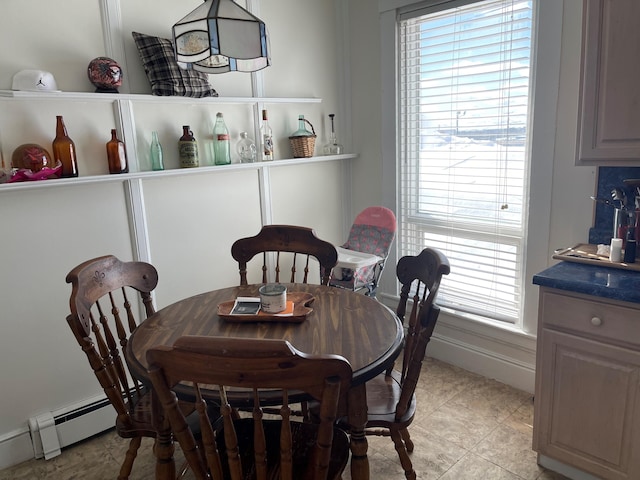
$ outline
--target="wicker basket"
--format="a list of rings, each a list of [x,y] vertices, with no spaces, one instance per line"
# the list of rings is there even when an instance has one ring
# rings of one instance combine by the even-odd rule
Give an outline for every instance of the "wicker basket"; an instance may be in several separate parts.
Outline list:
[[[314,127],[308,120],[304,119],[305,122],[309,124],[314,135],[304,136],[289,136],[290,143],[294,158],[305,158],[312,157],[314,152],[316,136]]]

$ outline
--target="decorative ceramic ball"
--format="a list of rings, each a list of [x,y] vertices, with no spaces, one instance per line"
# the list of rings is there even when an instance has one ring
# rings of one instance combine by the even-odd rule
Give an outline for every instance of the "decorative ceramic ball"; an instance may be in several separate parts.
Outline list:
[[[12,155],[12,167],[20,169],[28,169],[38,173],[43,167],[53,168],[54,166],[53,158],[45,148],[37,144],[31,143],[18,146],[14,151]]]
[[[120,87],[122,83],[122,69],[116,61],[107,57],[97,57],[90,62],[88,66],[88,78],[96,88],[96,92],[101,93],[118,93],[118,87]]]

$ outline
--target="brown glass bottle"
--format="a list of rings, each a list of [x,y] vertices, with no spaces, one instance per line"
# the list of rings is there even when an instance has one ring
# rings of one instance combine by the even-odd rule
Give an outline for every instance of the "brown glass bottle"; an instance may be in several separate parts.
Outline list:
[[[183,134],[179,140],[179,159],[181,168],[187,168],[198,167],[199,165],[198,145],[193,133],[188,125],[184,125],[183,128]]]
[[[126,173],[129,171],[126,157],[125,146],[123,142],[118,139],[116,129],[111,129],[111,140],[106,145],[109,169],[109,173],[113,174]]]
[[[62,116],[56,116],[57,121],[56,126],[56,136],[52,143],[53,156],[55,165],[59,160],[62,165],[61,177],[65,178],[78,176],[78,172],[75,145],[71,138],[68,135]]]

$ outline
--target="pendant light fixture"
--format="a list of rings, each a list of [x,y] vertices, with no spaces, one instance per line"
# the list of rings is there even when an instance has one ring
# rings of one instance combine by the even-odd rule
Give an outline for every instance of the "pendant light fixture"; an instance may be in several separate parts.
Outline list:
[[[173,35],[177,61],[186,63],[188,68],[207,73],[222,73],[231,71],[250,72],[260,70],[270,65],[266,24],[232,0],[206,0],[205,2],[179,21],[173,27]]]

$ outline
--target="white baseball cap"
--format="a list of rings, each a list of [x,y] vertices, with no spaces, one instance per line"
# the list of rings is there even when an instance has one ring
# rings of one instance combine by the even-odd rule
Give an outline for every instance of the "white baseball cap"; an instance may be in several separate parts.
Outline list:
[[[55,79],[50,72],[39,70],[21,70],[13,76],[12,90],[27,91],[59,92]]]

